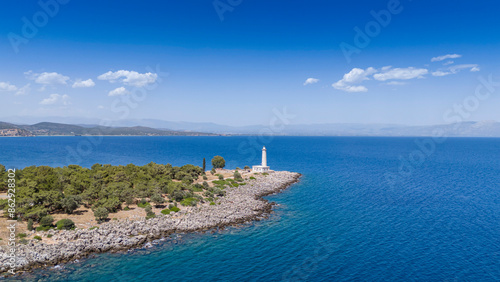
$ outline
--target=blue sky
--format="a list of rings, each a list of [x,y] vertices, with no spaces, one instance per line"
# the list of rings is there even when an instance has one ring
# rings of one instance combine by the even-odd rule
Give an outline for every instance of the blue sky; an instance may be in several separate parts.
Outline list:
[[[481,83],[480,77],[500,81],[499,51],[500,41],[498,9],[500,4],[495,1],[295,1],[226,0],[206,1],[94,1],[42,0],[48,10],[35,1],[7,0],[0,12],[0,96],[2,100],[1,121],[18,116],[31,116],[41,121],[50,116],[117,120],[150,118],[175,121],[212,122],[231,125],[268,124],[277,108],[295,115],[291,123],[363,123],[440,124],[450,122],[450,110],[455,114],[463,103],[470,103],[465,114],[460,114],[461,120],[500,120],[500,88],[486,98],[474,100],[475,90]],[[347,60],[342,46],[356,49]],[[356,27],[365,35],[359,36]],[[355,40],[364,37],[370,41]],[[374,14],[381,15],[378,22]]]

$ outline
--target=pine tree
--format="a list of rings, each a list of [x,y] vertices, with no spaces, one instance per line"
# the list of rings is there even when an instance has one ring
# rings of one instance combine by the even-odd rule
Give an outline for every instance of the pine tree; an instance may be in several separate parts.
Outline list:
[[[205,173],[206,169],[206,161],[204,157],[203,159],[203,175]]]

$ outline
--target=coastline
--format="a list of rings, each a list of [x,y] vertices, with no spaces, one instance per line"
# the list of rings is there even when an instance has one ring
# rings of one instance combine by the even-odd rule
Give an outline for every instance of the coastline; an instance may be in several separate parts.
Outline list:
[[[69,262],[93,254],[107,252],[119,252],[139,247],[148,242],[176,233],[204,232],[217,228],[223,228],[248,222],[258,220],[272,212],[273,203],[262,198],[285,189],[299,181],[301,174],[284,171],[276,171],[249,181],[247,185],[238,187],[226,188],[227,195],[219,200],[217,205],[200,207],[193,211],[181,213],[175,217],[171,215],[163,215],[147,220],[130,220],[115,222],[109,222],[101,224],[98,229],[77,229],[73,231],[60,231],[53,235],[54,244],[48,244],[31,239],[27,245],[17,245],[16,255],[17,263],[15,268],[17,273],[39,268],[47,267]],[[0,259],[0,273],[5,274],[9,269],[6,247],[2,245]],[[46,232],[42,235],[45,237],[50,233]]]

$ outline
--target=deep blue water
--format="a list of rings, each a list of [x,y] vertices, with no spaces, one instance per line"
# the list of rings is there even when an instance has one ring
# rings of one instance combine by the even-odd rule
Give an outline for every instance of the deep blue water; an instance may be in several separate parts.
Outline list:
[[[9,168],[33,165],[64,165],[75,163],[88,167],[95,163],[126,164],[131,163],[142,165],[152,161],[177,165],[189,163],[200,165],[204,156],[208,161],[215,155],[223,155],[229,168],[259,163],[262,143],[268,148],[268,162],[272,169],[296,171],[304,174],[300,182],[282,193],[267,198],[279,204],[270,218],[256,223],[211,234],[184,235],[174,242],[166,242],[147,250],[137,250],[127,254],[104,254],[56,269],[40,270],[21,278],[28,280],[55,281],[263,281],[293,280],[328,281],[500,281],[500,139],[452,138],[425,151],[416,144],[422,138],[288,137],[280,137],[260,139],[255,137],[105,137],[94,144],[86,137],[38,137],[34,138],[0,138],[0,162]]]

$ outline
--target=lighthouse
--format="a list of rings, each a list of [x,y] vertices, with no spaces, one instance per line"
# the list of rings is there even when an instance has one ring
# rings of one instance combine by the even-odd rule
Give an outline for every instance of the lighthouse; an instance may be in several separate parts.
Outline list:
[[[262,150],[262,158],[261,165],[257,165],[253,166],[253,171],[256,172],[269,172],[271,167],[267,166],[267,149],[266,151],[265,145]]]

